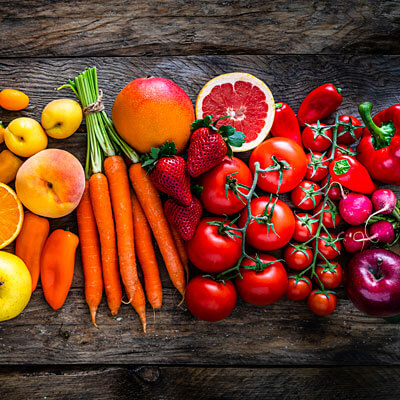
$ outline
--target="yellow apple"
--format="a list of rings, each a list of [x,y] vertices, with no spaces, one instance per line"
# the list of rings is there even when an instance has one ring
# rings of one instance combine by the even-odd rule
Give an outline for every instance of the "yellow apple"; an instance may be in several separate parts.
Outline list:
[[[81,106],[76,101],[69,99],[58,99],[47,104],[42,113],[41,119],[41,123],[48,136],[58,139],[63,139],[73,135],[79,127],[82,121],[83,116]]]
[[[24,157],[29,157],[43,150],[47,147],[48,139],[43,129],[39,123],[32,118],[24,117],[20,117],[10,122],[4,133],[5,143],[9,150],[15,154]]]
[[[23,261],[18,257],[5,251],[0,251],[0,321],[12,319],[21,313],[29,302],[31,295],[31,277],[28,269]]]

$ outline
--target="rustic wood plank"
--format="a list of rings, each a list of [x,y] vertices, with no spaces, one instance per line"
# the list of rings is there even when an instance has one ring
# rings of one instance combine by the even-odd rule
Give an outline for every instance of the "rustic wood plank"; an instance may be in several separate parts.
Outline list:
[[[124,368],[114,367],[74,368],[44,368],[4,369],[0,370],[0,379],[3,397],[11,400],[24,399],[70,400],[93,399],[99,400],[150,399],[166,400],[177,399],[195,399],[199,400],[214,399],[246,399],[250,400],[261,399],[330,399],[367,400],[373,398],[379,400],[397,398],[399,393],[400,367],[344,367],[322,368],[228,368],[158,367],[141,367],[129,366]]]
[[[0,32],[1,36],[0,51],[3,56],[47,56],[174,55],[207,54],[260,54],[365,53],[400,54],[400,45],[398,38],[400,31],[398,2],[394,0],[377,1],[341,0],[335,2],[306,0],[291,2],[280,0],[269,2],[260,0],[230,1],[202,1],[186,0],[178,2],[171,0],[106,1],[95,0],[79,1],[52,1],[24,0],[18,3],[2,0],[0,10]]]

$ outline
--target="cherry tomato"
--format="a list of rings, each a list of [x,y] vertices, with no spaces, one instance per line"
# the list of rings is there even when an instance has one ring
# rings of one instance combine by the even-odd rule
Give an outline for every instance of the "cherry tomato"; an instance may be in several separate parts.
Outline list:
[[[307,246],[302,245],[298,243],[292,243],[294,244],[289,244],[286,248],[284,252],[284,259],[288,267],[294,270],[301,271],[308,267],[312,263],[313,257],[313,253],[312,249]]]
[[[240,296],[243,300],[251,304],[263,306],[271,304],[280,299],[284,294],[287,288],[288,280],[286,271],[282,264],[275,258],[267,254],[260,254],[257,259],[257,263],[249,259],[244,259],[241,266],[253,266],[257,269],[240,268],[241,277],[239,276],[235,279],[235,283]],[[257,258],[254,254],[253,258]]]
[[[325,292],[318,290],[313,290],[310,295],[307,302],[309,309],[315,314],[321,316],[325,316],[331,314],[335,309],[337,305],[337,298],[335,294],[330,292]]]
[[[364,128],[358,128],[354,129],[354,126],[359,125],[363,125],[357,118],[350,115],[339,115],[339,121],[348,124],[347,126],[339,125],[337,135],[337,143],[349,145],[355,143],[361,136]]]
[[[285,294],[288,299],[296,301],[300,301],[306,299],[310,295],[312,288],[312,284],[309,278],[304,276],[300,278],[296,276],[290,276],[288,279],[288,284],[286,294]]]
[[[251,214],[259,218],[257,220],[253,219],[248,225],[247,230],[246,237],[248,244],[259,250],[268,251],[279,249],[285,246],[290,240],[294,232],[295,226],[295,220],[293,212],[287,204],[280,200],[272,196],[261,196],[251,200]],[[248,212],[247,207],[243,212],[238,222],[239,226],[243,227],[247,219]]]
[[[332,136],[333,138],[332,130],[325,124],[317,122],[318,123],[312,123],[305,127],[302,133],[302,139],[304,147],[310,150],[315,151],[321,152],[328,149],[332,143]]]
[[[334,158],[337,158],[341,156],[342,155],[348,155],[352,157],[355,157],[357,154],[351,147],[350,145],[338,145],[335,150],[334,154]]]
[[[291,193],[291,199],[294,205],[299,208],[303,210],[310,210],[317,206],[320,202],[322,198],[321,189],[317,183],[305,180],[304,179]]]
[[[28,106],[29,102],[29,97],[24,93],[18,90],[12,89],[3,89],[0,93],[0,106],[7,110],[14,111],[23,110]]]
[[[330,181],[330,188],[328,192],[328,196],[330,199],[334,201],[338,201],[342,199],[342,193],[340,189],[340,187],[337,183],[333,183],[333,185]],[[327,182],[327,178],[326,178],[321,182],[321,186],[324,187],[326,186]]]
[[[210,273],[215,273],[223,271],[235,265],[241,256],[242,238],[241,232],[229,230],[230,221],[225,222],[224,218],[218,217],[208,217],[201,220],[191,240],[187,241],[187,246],[188,256],[191,262],[198,268],[203,271]],[[212,224],[215,222],[222,223],[222,227]],[[237,226],[234,224],[230,226],[237,229]]]
[[[311,214],[303,213],[299,213],[295,215],[295,230],[293,235],[293,239],[299,242],[305,242],[311,239],[311,237],[315,235],[318,227],[318,219],[314,218]]]
[[[320,181],[326,177],[329,171],[328,167],[329,165],[328,159],[323,153],[317,152],[311,152],[307,154],[308,163],[306,175],[305,174],[305,179],[317,182]]]
[[[235,157],[229,158],[227,155],[220,164],[201,176],[199,182],[203,189],[201,193],[201,201],[205,209],[213,214],[222,215],[226,214],[228,215],[236,213],[243,209],[246,205],[247,201],[241,194],[245,195],[248,193],[253,181],[253,178],[250,170],[244,162]]]
[[[231,314],[235,306],[237,298],[235,287],[231,281],[227,281],[224,283],[215,281],[209,278],[200,276],[196,276],[188,283],[185,294],[185,298],[186,304],[189,310],[193,315],[202,320],[213,322],[221,320],[225,318]]]
[[[331,239],[325,231],[320,234],[320,239],[318,242],[318,249],[321,254],[318,254],[317,258],[323,258],[322,256],[329,260],[336,258],[340,254],[341,248],[341,242],[337,239],[337,235],[331,233]],[[314,242],[314,252],[315,250],[315,240]]]
[[[307,158],[303,149],[296,143],[290,139],[279,137],[274,137],[263,142],[255,148],[250,157],[249,165],[253,175],[255,170],[254,163],[257,162],[260,164],[260,168],[264,169],[276,167],[276,170],[260,174],[258,178],[257,185],[264,191],[272,193],[277,193],[279,187],[279,193],[285,193],[295,188],[301,181],[304,177],[307,169]],[[280,176],[282,178],[279,186]]]
[[[326,202],[324,206],[323,219],[323,223],[326,228],[330,229],[335,228],[339,225],[342,220],[342,219],[337,208],[335,204],[330,202]],[[317,216],[314,218],[319,218],[320,214],[319,213],[322,209],[322,203],[321,203],[314,209],[313,213]]]
[[[338,262],[334,261],[330,261],[329,263],[323,262],[318,263],[315,271],[320,280],[326,289],[334,289],[338,287],[342,283],[343,277],[343,272],[342,268]]]

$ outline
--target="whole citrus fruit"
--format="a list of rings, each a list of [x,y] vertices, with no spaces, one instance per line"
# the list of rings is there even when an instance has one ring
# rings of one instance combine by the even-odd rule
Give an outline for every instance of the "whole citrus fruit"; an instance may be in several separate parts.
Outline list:
[[[178,151],[183,151],[190,136],[190,125],[194,120],[194,110],[192,102],[183,89],[170,80],[158,77],[144,78],[134,80],[124,87],[115,99],[112,112],[112,118],[116,128],[121,137],[136,150],[142,153],[149,152],[152,147],[159,147],[168,140],[174,142]]]

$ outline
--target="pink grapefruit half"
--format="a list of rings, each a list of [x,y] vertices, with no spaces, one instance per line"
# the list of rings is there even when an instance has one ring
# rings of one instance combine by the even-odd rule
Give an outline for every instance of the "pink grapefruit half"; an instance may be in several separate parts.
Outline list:
[[[241,147],[234,147],[233,151],[238,152],[242,152],[250,150],[254,148],[264,140],[269,133],[273,123],[275,112],[275,108],[274,99],[270,90],[266,84],[259,79],[248,73],[237,72],[220,75],[214,78],[207,83],[201,90],[197,98],[195,107],[197,120],[207,115],[213,115],[213,120],[225,116],[229,116],[229,118],[220,121],[217,126],[230,124],[240,131],[244,133],[246,141]]]

